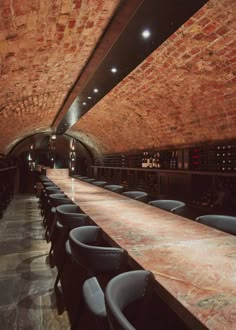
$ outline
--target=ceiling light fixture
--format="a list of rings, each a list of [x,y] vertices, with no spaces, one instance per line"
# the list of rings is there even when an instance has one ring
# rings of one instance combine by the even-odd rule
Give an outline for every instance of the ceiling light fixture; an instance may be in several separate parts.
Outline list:
[[[88,96],[88,99],[92,99],[92,97],[90,96]]]
[[[151,34],[150,30],[146,29],[142,31],[142,36],[144,39],[148,39],[151,35]]]
[[[94,93],[97,93],[98,91],[97,87],[96,89],[95,87],[93,90]]]
[[[113,67],[111,70],[112,73],[116,73],[117,72],[117,68]]]
[[[87,103],[85,102],[81,103],[85,106]]]

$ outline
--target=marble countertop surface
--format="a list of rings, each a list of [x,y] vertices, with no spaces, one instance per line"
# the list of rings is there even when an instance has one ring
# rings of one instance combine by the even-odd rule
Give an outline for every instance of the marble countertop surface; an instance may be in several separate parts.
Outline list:
[[[231,330],[236,329],[236,237],[193,221],[142,203],[85,182],[67,177],[59,178],[52,173],[48,176],[90,216],[95,223],[101,227],[108,236],[120,246],[127,250],[132,259],[144,268],[152,271],[156,278],[160,293],[167,302],[192,329],[196,329]]]

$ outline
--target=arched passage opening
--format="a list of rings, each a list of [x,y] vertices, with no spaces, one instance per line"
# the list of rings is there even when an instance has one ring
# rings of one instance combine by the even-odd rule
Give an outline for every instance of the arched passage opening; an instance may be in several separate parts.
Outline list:
[[[72,174],[81,174],[86,176],[91,174],[90,172],[90,168],[94,161],[93,156],[89,149],[82,143],[78,140],[68,135],[55,135],[47,133],[39,133],[25,138],[17,143],[8,154],[11,158],[15,159],[17,170],[16,191],[20,193],[28,193],[34,190],[35,172],[40,166],[46,168],[68,168]]]

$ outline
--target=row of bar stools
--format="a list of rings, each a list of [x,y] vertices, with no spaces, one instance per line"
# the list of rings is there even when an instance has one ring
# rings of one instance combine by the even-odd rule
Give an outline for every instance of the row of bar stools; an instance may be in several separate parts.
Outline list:
[[[40,196],[40,201],[41,211],[44,216],[44,225],[46,228],[45,236],[47,241],[51,243],[49,254],[49,259],[51,267],[57,266],[58,272],[54,286],[58,305],[58,310],[62,312],[64,303],[63,299],[64,299],[63,295],[58,296],[58,283],[60,279],[60,274],[65,258],[65,243],[68,238],[69,231],[73,228],[80,226],[89,224],[89,217],[83,213],[83,211],[76,205],[74,205],[73,201],[67,196],[52,182],[46,178],[43,178],[42,182],[42,190]]]
[[[118,248],[108,247],[102,239],[102,230],[96,226],[91,226],[91,219],[77,206],[72,204],[56,205],[55,201],[63,204],[64,199],[73,203],[65,194],[48,194],[51,205],[51,215],[56,214],[57,217],[53,216],[48,218],[46,224],[50,227],[49,234],[51,245],[50,253],[52,253],[55,264],[58,269],[58,275],[55,284],[55,292],[59,281],[61,282],[63,302],[68,313],[71,324],[71,329],[84,329],[88,330],[93,329],[109,329],[108,320],[111,329],[134,329],[130,323],[130,328],[123,328],[115,323],[109,304],[114,295],[110,294],[110,301],[106,296],[114,291],[110,289],[114,287],[113,282],[120,285],[119,278],[121,272],[127,280],[127,273],[123,273],[127,270],[127,254],[125,250]],[[142,284],[145,282],[147,289],[148,285],[147,276],[145,281],[140,280],[136,276],[135,281],[135,291],[134,286],[128,287],[129,281],[124,282],[126,294],[122,303],[124,306],[142,297],[138,294],[143,289]],[[144,326],[140,329],[146,329],[146,322],[143,318],[138,320],[138,324]],[[131,198],[141,197],[147,197],[138,191],[138,197],[131,193]],[[131,321],[135,326],[135,321],[131,317]],[[91,328],[87,327],[89,319]],[[122,313],[122,308],[118,311],[118,314]],[[103,293],[106,287],[105,298]],[[129,324],[127,319],[125,325]]]
[[[83,177],[83,176],[76,175],[75,177],[89,183],[91,183],[97,186],[103,187],[108,190],[118,193],[122,193],[123,195],[133,199],[139,201],[146,203],[148,202],[148,195],[146,192],[140,191],[128,191],[124,192],[125,188],[121,185],[109,184],[108,185],[106,181],[96,181],[96,179],[92,178]],[[183,209],[186,205],[184,202],[175,200],[155,200],[148,203],[151,205],[164,210],[168,211],[172,213],[178,213],[178,212],[183,210]]]
[[[71,229],[81,226],[90,224],[90,218],[76,205],[74,205],[72,200],[62,192],[49,180],[45,180],[43,195],[45,201],[41,204],[44,205],[42,213],[44,214],[44,224],[46,228],[46,232],[45,235],[48,242],[50,241],[51,245],[49,253],[49,258],[51,266],[56,266],[58,271],[58,272],[54,286],[58,305],[59,303],[59,311],[62,312],[64,306],[69,307],[70,305],[71,296],[66,296],[66,290],[60,291],[60,297],[59,294],[58,285],[65,260],[65,243],[68,239],[68,235]],[[75,269],[72,269],[72,273],[76,274]],[[68,315],[70,311],[68,307]],[[75,265],[73,262],[73,268]]]

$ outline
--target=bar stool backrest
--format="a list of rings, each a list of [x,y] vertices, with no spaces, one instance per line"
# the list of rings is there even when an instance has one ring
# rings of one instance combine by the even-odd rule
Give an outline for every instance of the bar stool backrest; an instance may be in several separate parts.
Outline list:
[[[123,313],[123,310],[128,306],[134,302],[141,299],[146,308],[148,308],[148,304],[145,300],[150,298],[148,296],[153,288],[153,283],[154,279],[152,273],[148,271],[144,270],[138,270],[134,271],[126,272],[116,276],[110,280],[106,288],[105,293],[105,301],[107,312],[108,321],[111,329],[114,330],[134,330],[136,329],[130,322]],[[143,308],[144,319],[142,319],[142,324],[139,323],[139,329],[146,330],[145,321],[145,308]],[[137,319],[139,318],[138,312],[136,315]]]
[[[196,219],[197,222],[201,223],[220,230],[230,234],[232,235],[236,235],[236,217],[231,216],[219,215],[204,215],[197,218]]]
[[[174,213],[185,207],[186,204],[183,202],[175,200],[155,200],[148,203],[150,205],[161,209],[167,211]]]
[[[90,219],[87,215],[83,213],[79,206],[70,204],[65,204],[56,207],[56,213],[58,218],[58,222],[63,226],[67,228],[72,229],[77,227],[89,225],[89,221]]]
[[[122,193],[124,190],[124,186],[120,185],[105,185],[104,188],[117,193]]]
[[[81,179],[85,182],[92,183],[94,181],[96,181],[96,179],[92,178],[83,178],[85,179]]]
[[[52,182],[46,181],[48,182],[44,182],[42,183],[44,188],[53,186],[53,187],[57,186]]]
[[[102,232],[100,228],[96,226],[85,226],[71,230],[69,234],[69,242],[73,259],[88,272],[94,275],[113,272],[116,273],[126,264],[127,260],[127,254],[125,250],[120,248],[107,247],[99,246],[101,238]]]
[[[74,204],[74,202],[64,194],[63,193],[61,194],[57,193],[59,194],[51,194],[49,195],[49,199],[51,203],[54,207],[56,207],[63,204]]]
[[[63,193],[60,189],[59,187],[55,186],[49,186],[51,187],[46,187],[46,188],[45,190],[47,195],[49,196],[50,194],[59,193]]]
[[[103,187],[108,184],[107,183],[106,181],[105,181],[94,181],[91,183],[97,186]]]
[[[149,195],[145,192],[139,191],[127,191],[129,192],[124,192],[122,193],[123,195],[136,200],[143,202],[147,202],[148,196]]]
[[[45,175],[39,175],[39,179],[40,181],[49,180],[47,176]]]

